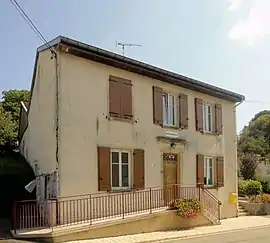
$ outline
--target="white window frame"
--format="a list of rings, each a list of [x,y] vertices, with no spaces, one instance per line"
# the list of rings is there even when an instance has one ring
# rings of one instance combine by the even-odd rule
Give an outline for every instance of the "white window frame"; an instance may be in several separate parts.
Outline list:
[[[213,106],[211,104],[205,103],[203,105],[203,131],[206,133],[213,133]],[[209,116],[210,118],[210,125],[209,122]],[[209,111],[209,107],[210,109],[210,114]]]
[[[204,181],[204,185],[207,187],[211,187],[214,186],[214,177],[215,179],[214,170],[214,158],[209,156],[205,156],[204,159],[204,177],[206,177],[206,184]],[[212,169],[212,183],[210,184],[207,183],[210,178],[209,174]],[[210,165],[210,159],[212,162],[211,168]]]
[[[111,186],[112,184],[113,178],[112,167],[113,163],[112,162],[112,154],[113,152],[117,152],[119,155],[119,185],[118,187],[114,187],[112,186],[112,190],[123,190],[130,189],[131,187],[131,152],[127,150],[116,149],[112,149],[110,152],[110,156],[111,178]],[[122,158],[121,154],[123,153],[127,153],[128,155],[128,181],[129,185],[127,187],[123,187],[122,184]]]
[[[163,92],[162,100],[163,118],[163,125],[173,127],[178,127],[179,124],[178,119],[179,115],[178,106],[178,100],[177,96],[171,93],[167,92]],[[167,101],[167,105],[164,101],[164,97],[166,97]]]

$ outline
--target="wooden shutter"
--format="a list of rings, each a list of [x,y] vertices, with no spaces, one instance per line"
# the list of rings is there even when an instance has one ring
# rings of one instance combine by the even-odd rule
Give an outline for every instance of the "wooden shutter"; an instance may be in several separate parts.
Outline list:
[[[219,135],[222,134],[223,130],[222,117],[222,106],[220,104],[216,104],[215,107],[215,133]]]
[[[196,177],[197,187],[205,185],[204,184],[204,156],[202,155],[197,155],[196,172],[197,170]]]
[[[125,119],[131,119],[133,118],[132,105],[132,86],[131,81],[127,80],[121,83],[121,117]]]
[[[186,94],[180,94],[179,99],[179,127],[183,129],[188,129],[188,102],[187,98],[188,98]]]
[[[135,149],[133,155],[133,185],[134,189],[144,189],[145,183],[145,168],[144,170],[145,165],[144,158],[145,154],[143,149]]]
[[[121,100],[120,91],[121,93],[120,87],[120,83],[116,80],[110,78],[109,83],[109,115],[113,117],[117,117],[120,118],[121,114]]]
[[[154,124],[163,126],[163,96],[162,89],[158,87],[153,86],[153,120]]]
[[[195,98],[195,110],[196,126],[196,130],[202,132],[203,132],[203,100],[198,98]]]
[[[217,182],[216,180],[216,185],[219,187],[223,187],[224,185],[224,158],[222,157],[217,157],[216,160],[216,178]]]
[[[111,189],[111,178],[110,159],[110,148],[106,147],[98,147],[98,190],[101,191],[110,191]]]

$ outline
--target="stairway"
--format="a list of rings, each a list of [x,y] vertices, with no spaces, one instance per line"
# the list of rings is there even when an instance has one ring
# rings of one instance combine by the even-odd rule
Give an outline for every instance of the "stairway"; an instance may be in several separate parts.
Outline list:
[[[240,205],[241,200],[242,201],[246,201],[246,198],[243,197],[239,197],[238,200],[238,217],[245,216],[249,215],[247,211],[243,208],[244,207]]]

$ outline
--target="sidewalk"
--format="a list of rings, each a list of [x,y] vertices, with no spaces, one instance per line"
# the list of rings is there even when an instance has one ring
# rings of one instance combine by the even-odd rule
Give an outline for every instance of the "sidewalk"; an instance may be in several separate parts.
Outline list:
[[[195,228],[188,230],[174,231],[158,232],[139,234],[122,236],[91,240],[75,241],[69,243],[129,243],[156,242],[184,238],[195,237],[212,234],[216,234],[224,232],[229,232],[251,228],[261,227],[270,225],[270,217],[262,216],[244,216],[242,217],[222,220],[220,225],[200,227]]]

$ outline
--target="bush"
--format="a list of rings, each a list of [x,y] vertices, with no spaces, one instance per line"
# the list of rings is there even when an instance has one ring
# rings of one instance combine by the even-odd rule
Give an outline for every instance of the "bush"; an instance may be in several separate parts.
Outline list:
[[[269,181],[260,181],[260,182],[262,185],[262,192],[268,194],[270,194],[270,185]]]
[[[201,212],[202,208],[202,205],[198,198],[193,198],[191,199],[181,199],[176,201],[171,205],[171,209],[177,210],[177,213],[179,216],[187,218],[188,217],[196,217],[199,212]]]
[[[262,193],[262,185],[259,181],[253,180],[247,180],[239,183],[239,195],[243,195],[247,196],[258,195]]]

